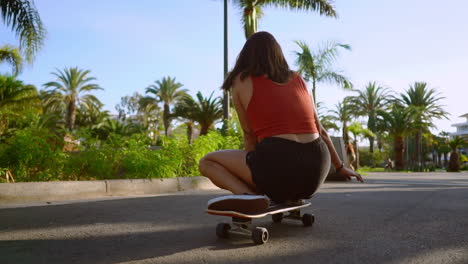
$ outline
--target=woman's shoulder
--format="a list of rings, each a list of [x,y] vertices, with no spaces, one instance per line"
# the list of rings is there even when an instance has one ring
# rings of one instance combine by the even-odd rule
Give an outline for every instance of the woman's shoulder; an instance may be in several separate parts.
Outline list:
[[[251,86],[252,84],[252,80],[250,74],[240,73],[234,78],[233,83],[233,88],[235,89],[240,87]]]

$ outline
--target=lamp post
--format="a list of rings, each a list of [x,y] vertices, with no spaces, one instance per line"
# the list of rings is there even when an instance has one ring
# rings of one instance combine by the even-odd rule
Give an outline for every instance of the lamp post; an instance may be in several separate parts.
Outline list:
[[[227,21],[228,15],[228,10],[227,12],[228,4],[228,0],[224,0],[224,80],[227,76],[228,70],[228,19]],[[229,106],[230,108],[229,99],[229,91],[225,90],[223,96],[223,127],[222,131],[225,132],[227,128],[228,124],[227,122],[229,118]]]

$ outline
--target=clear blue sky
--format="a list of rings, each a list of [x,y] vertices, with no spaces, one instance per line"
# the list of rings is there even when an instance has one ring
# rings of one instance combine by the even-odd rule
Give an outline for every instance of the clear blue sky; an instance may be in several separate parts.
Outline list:
[[[113,112],[121,97],[136,92],[144,93],[146,87],[165,76],[176,77],[192,95],[201,90],[205,96],[214,91],[217,96],[221,94],[219,88],[223,79],[223,0],[188,0],[166,1],[142,0],[72,0],[62,1],[36,0],[35,2],[48,33],[45,45],[32,66],[27,67],[18,78],[41,89],[44,83],[53,80],[51,73],[57,68],[75,66],[90,70],[97,81],[105,90],[96,94],[105,105],[105,109]],[[370,81],[375,81],[397,92],[404,92],[414,81],[425,81],[447,98],[442,101],[452,120],[436,121],[439,130],[455,131],[451,124],[463,121],[459,116],[468,112],[468,86],[466,80],[468,69],[468,22],[466,14],[468,10],[468,1],[460,0],[437,1],[433,0],[401,0],[387,1],[357,0],[351,1],[337,0],[335,4],[339,14],[339,19],[323,18],[312,12],[297,12],[272,8],[265,9],[265,15],[259,23],[259,29],[271,32],[280,43],[291,67],[296,69],[293,52],[298,49],[293,40],[301,40],[313,47],[329,39],[352,45],[352,52],[343,52],[337,64],[360,90]],[[229,64],[231,68],[245,40],[240,21],[240,10],[229,3]],[[328,85],[319,85],[316,97],[331,110],[344,96],[353,94]],[[15,37],[6,27],[0,25],[0,44],[17,44]],[[10,71],[6,65],[0,65],[0,72]]]

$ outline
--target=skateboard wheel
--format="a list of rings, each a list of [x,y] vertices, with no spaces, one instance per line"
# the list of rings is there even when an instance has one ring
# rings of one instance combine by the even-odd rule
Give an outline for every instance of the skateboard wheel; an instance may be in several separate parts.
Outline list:
[[[227,238],[229,234],[229,229],[230,231],[231,227],[229,224],[225,223],[219,223],[217,226],[216,231],[216,235],[220,238]]]
[[[252,233],[252,239],[255,244],[264,244],[268,241],[269,237],[269,234],[267,229],[265,228],[258,227],[254,229]]]
[[[278,214],[273,214],[272,217],[273,222],[276,223],[280,223],[283,219],[283,213],[276,213]]]
[[[314,215],[308,214],[304,214],[302,217],[302,221],[304,226],[310,226],[315,222],[315,218]]]

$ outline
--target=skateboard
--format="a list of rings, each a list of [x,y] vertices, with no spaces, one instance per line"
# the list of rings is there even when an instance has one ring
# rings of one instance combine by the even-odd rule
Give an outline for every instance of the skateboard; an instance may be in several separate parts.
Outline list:
[[[230,234],[237,234],[250,236],[255,244],[265,244],[269,238],[269,234],[267,229],[263,227],[255,227],[252,223],[253,219],[261,218],[271,214],[274,223],[279,223],[284,219],[301,220],[304,226],[312,226],[315,221],[314,215],[310,214],[301,214],[301,209],[311,205],[312,204],[303,200],[293,202],[289,203],[273,205],[266,209],[255,214],[247,214],[231,211],[217,211],[208,209],[205,211],[209,214],[231,217],[232,219],[231,223],[219,223],[216,228],[216,235],[221,238],[228,238]]]

